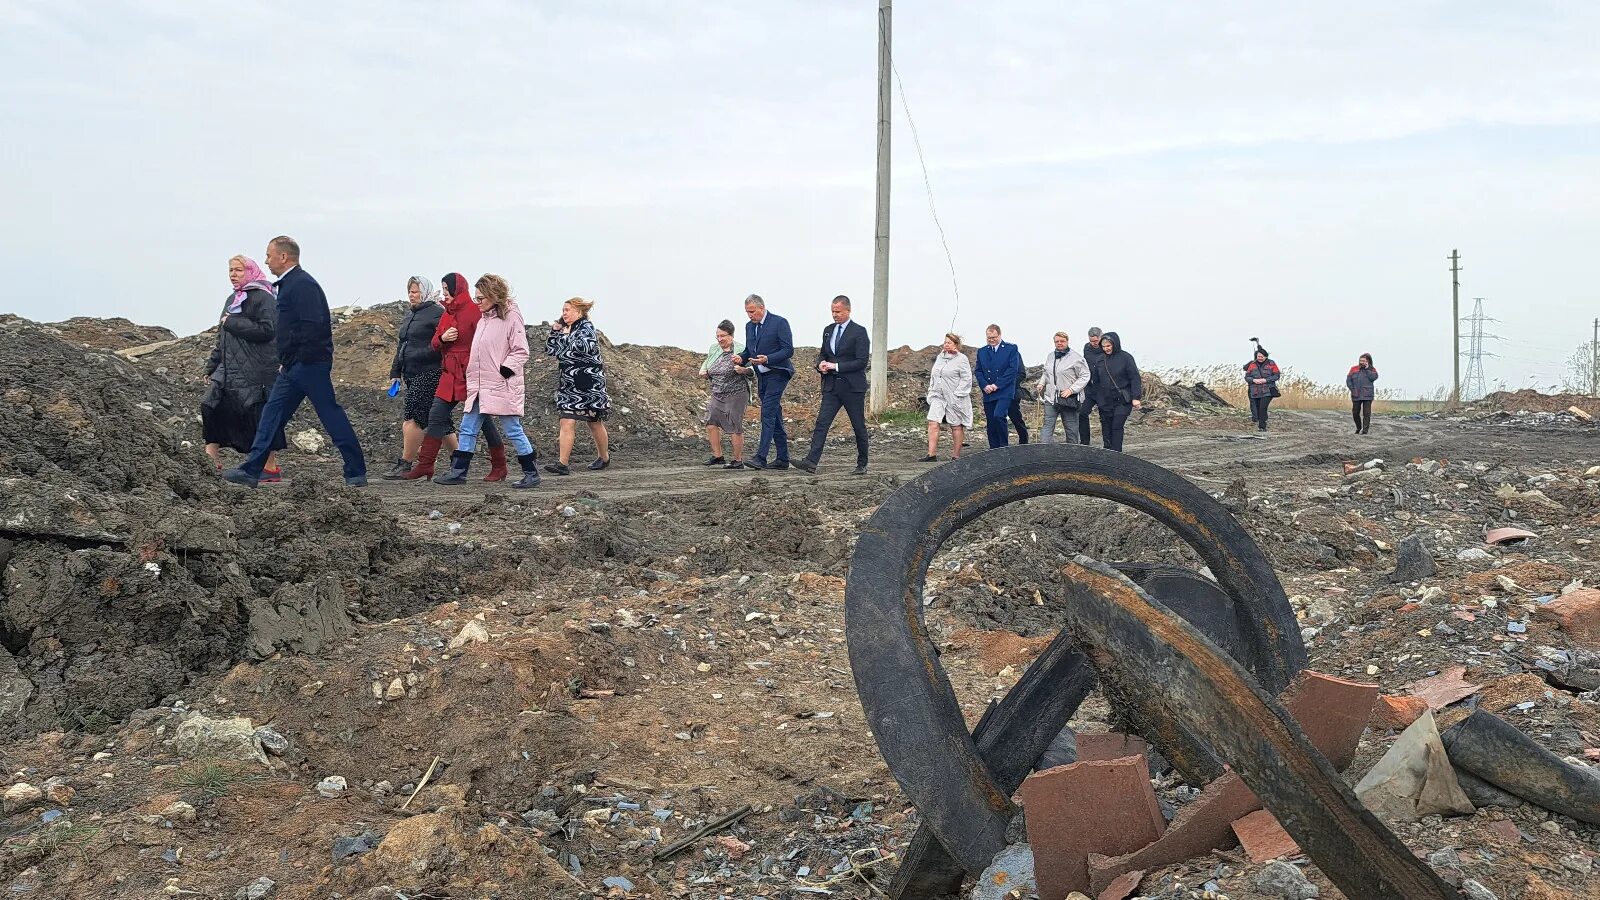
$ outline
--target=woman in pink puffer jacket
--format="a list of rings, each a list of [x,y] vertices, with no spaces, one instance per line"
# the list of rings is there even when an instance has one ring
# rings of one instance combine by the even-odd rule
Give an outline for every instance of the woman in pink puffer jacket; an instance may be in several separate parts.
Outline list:
[[[530,355],[523,318],[511,295],[509,285],[499,275],[485,274],[476,282],[474,300],[482,314],[474,334],[466,374],[465,412],[458,430],[458,450],[452,454],[451,469],[445,477],[433,479],[436,484],[460,484],[465,482],[483,416],[493,416],[505,439],[515,449],[523,475],[513,488],[532,488],[540,483],[534,446],[523,430],[520,420],[524,410],[524,384],[523,369]]]

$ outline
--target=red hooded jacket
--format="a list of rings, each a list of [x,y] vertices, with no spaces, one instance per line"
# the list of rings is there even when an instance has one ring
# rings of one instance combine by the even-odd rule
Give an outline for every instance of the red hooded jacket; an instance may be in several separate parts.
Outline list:
[[[445,310],[437,326],[431,342],[433,348],[442,354],[440,379],[435,397],[453,403],[463,402],[467,396],[466,374],[475,332],[482,314],[471,298],[469,289],[463,275],[453,273],[445,276],[441,281]],[[445,342],[440,337],[452,326],[458,331],[455,341]]]

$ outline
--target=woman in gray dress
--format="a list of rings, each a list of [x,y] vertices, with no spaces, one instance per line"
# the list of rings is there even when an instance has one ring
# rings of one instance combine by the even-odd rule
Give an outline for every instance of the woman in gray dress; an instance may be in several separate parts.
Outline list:
[[[731,321],[724,320],[717,326],[716,340],[700,370],[700,375],[708,381],[710,397],[704,421],[712,456],[705,461],[706,466],[722,465],[726,469],[735,470],[745,468],[743,460],[743,423],[749,399],[750,368],[735,365],[732,358],[744,352],[744,346],[734,340],[735,327]],[[723,456],[722,439],[724,432],[731,439],[732,459],[728,460]]]
[[[928,404],[928,452],[921,462],[936,462],[941,425],[949,425],[953,430],[953,446],[952,459],[959,458],[967,427],[971,425],[973,416],[971,397],[973,382],[971,363],[961,348],[961,338],[958,334],[948,333],[933,363],[926,397]]]

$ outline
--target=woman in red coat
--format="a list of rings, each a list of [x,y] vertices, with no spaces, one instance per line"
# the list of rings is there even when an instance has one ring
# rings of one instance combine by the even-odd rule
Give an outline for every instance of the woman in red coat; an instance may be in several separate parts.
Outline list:
[[[453,432],[452,413],[467,397],[467,371],[474,335],[481,316],[480,310],[471,298],[470,287],[462,275],[453,272],[440,279],[445,308],[432,339],[432,347],[442,355],[440,379],[429,414],[425,434],[415,467],[403,477],[409,480],[433,477],[436,461],[445,438]],[[503,443],[491,420],[484,425],[484,435],[490,447],[491,470],[485,481],[503,480],[507,474],[507,459]]]

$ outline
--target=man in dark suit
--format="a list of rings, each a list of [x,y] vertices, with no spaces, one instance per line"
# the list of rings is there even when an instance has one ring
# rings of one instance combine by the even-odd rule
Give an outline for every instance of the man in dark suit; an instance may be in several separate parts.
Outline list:
[[[279,279],[275,282],[278,316],[276,342],[280,371],[263,410],[250,454],[240,467],[223,472],[225,480],[254,488],[261,476],[273,435],[288,422],[303,401],[309,399],[324,427],[343,458],[343,475],[348,486],[366,485],[366,465],[359,442],[346,414],[336,400],[331,379],[333,352],[330,309],[325,294],[315,279],[299,267],[299,245],[291,237],[279,236],[269,242],[265,256],[268,268]]]
[[[865,397],[868,390],[866,372],[870,355],[870,339],[866,328],[851,320],[851,301],[846,295],[834,297],[831,306],[833,324],[824,329],[816,367],[821,376],[821,399],[809,450],[805,458],[794,465],[810,474],[816,472],[830,427],[841,407],[846,411],[855,437],[858,460],[853,474],[865,474],[868,460],[868,436],[864,414]]]
[[[757,373],[761,417],[761,432],[756,454],[745,464],[758,469],[787,469],[790,465],[788,438],[783,422],[782,396],[794,374],[792,333],[787,319],[767,311],[763,298],[751,293],[744,303],[749,321],[746,325],[746,347],[744,355],[733,357],[737,365],[754,367]],[[768,463],[768,448],[774,445],[776,453],[775,461]]]

